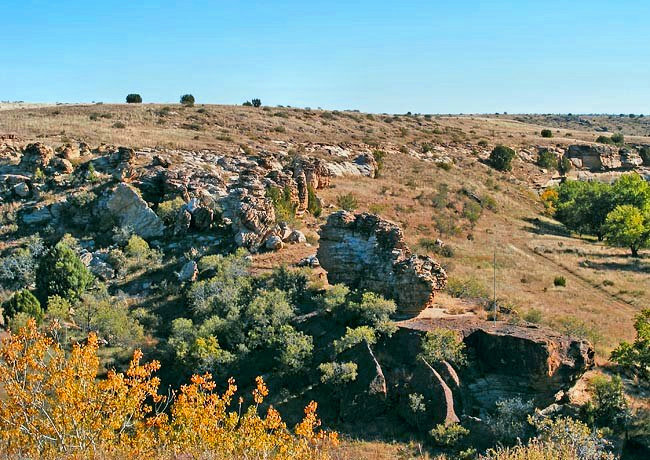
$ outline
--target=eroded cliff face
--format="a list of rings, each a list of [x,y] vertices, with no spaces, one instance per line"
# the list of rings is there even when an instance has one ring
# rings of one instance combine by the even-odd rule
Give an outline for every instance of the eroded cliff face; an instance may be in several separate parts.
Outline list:
[[[626,169],[633,169],[642,165],[643,161],[637,150],[633,148],[604,145],[594,145],[576,144],[568,147],[566,154],[576,168],[582,168],[594,171],[603,171],[617,169],[621,168]]]
[[[317,256],[321,265],[327,272],[328,281],[333,284],[342,283],[352,288],[372,290],[396,301],[399,311],[407,313],[417,313],[431,304],[436,293],[446,285],[447,276],[443,268],[435,261],[429,257],[412,254],[405,242],[401,229],[395,224],[372,214],[353,214],[344,210],[330,215],[325,225],[321,226],[320,241]]]
[[[466,346],[469,364],[459,370],[460,382],[455,396],[461,400],[466,409],[493,409],[496,400],[518,397],[524,400],[531,400],[539,407],[544,407],[562,398],[565,392],[570,389],[581,376],[594,365],[594,350],[589,342],[557,333],[549,329],[532,325],[513,325],[500,321],[496,323],[469,317],[426,320],[413,320],[400,323],[402,339],[411,342],[411,347],[415,350],[423,333],[438,327],[458,331]]]

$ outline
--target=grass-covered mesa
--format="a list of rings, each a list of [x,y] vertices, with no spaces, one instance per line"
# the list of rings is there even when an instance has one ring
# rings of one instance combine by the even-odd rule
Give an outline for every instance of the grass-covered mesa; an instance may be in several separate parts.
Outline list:
[[[7,458],[160,458],[573,459],[648,458],[650,369],[650,184],[650,117],[607,115],[478,115],[380,114],[267,105],[257,96],[232,106],[206,104],[198,92],[169,95],[177,103],[153,104],[133,91],[122,104],[2,105],[0,120],[0,450]]]

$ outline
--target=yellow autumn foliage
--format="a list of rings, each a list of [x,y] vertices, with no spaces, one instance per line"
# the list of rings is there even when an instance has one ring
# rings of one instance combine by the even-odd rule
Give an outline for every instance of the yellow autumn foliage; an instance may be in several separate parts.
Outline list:
[[[553,216],[556,211],[556,207],[559,197],[557,190],[552,188],[548,188],[539,196],[545,208],[545,214],[549,216]]]
[[[161,367],[157,361],[141,364],[142,352],[136,351],[125,373],[109,372],[105,379],[98,379],[99,363],[97,336],[90,334],[85,344],[76,344],[67,355],[57,341],[37,329],[33,319],[20,331],[5,338],[0,346],[0,451],[8,458],[181,458],[312,459],[327,459],[329,448],[337,444],[337,434],[321,431],[316,413],[317,405],[314,401],[306,407],[304,420],[291,432],[272,406],[263,417],[257,411],[269,392],[262,378],[258,376],[253,394],[254,405],[244,408],[241,396],[233,406],[237,388],[233,379],[228,380],[228,387],[222,395],[217,392],[210,374],[196,375],[175,394],[164,396],[157,394],[160,380],[152,375]]]

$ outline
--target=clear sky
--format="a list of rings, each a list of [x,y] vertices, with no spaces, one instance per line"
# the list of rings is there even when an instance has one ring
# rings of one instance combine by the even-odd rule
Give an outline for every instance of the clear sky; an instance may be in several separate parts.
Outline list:
[[[191,92],[199,103],[239,103],[258,96],[264,104],[395,113],[555,112],[592,113],[650,113],[650,0],[481,1],[465,0],[321,1],[222,1],[0,0],[0,100],[21,100],[33,102],[123,102],[127,92],[140,92],[145,102],[177,102],[180,94]]]

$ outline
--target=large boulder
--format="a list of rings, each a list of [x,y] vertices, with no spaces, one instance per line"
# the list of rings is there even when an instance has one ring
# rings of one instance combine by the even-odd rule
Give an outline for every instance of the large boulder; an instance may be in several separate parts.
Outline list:
[[[51,168],[60,173],[65,174],[70,174],[74,171],[74,167],[71,162],[67,159],[58,157],[53,157],[49,164]]]
[[[179,281],[187,282],[192,282],[196,280],[198,276],[198,266],[196,262],[191,260],[186,263],[182,267],[180,272],[177,274]]]
[[[21,159],[19,167],[22,169],[32,172],[36,171],[38,169],[43,170],[47,167],[54,156],[54,152],[52,148],[40,142],[36,142],[27,145],[23,151],[23,155]]]
[[[592,170],[599,170],[616,169],[622,167],[621,159],[618,148],[605,145],[576,144],[568,147],[567,156],[576,167]]]
[[[69,143],[59,147],[56,151],[56,155],[61,158],[68,160],[74,160],[80,157],[80,148],[72,144]]]
[[[328,282],[333,283],[343,283],[352,288],[372,290],[396,301],[400,312],[417,313],[433,303],[434,294],[446,286],[447,276],[443,268],[430,257],[413,255],[406,244],[401,229],[395,224],[372,214],[365,213],[356,215],[345,211],[341,211],[330,215],[325,225],[320,229],[320,243],[317,254],[320,264],[327,272]]]
[[[26,210],[22,215],[21,218],[24,224],[29,225],[41,224],[45,224],[51,221],[53,217],[53,215],[49,207],[50,206],[38,206]]]
[[[132,228],[135,233],[144,238],[148,238],[160,236],[164,233],[164,225],[162,221],[140,196],[133,187],[121,182],[115,189],[106,204],[108,209],[119,221],[121,226],[128,226]]]
[[[234,235],[236,244],[241,247],[245,247],[252,252],[257,252],[275,229],[275,213],[273,205],[269,199],[265,197],[264,186],[255,187],[251,186],[247,188],[241,187],[233,189],[228,195],[220,200],[223,218],[231,224],[231,228]]]
[[[117,181],[124,181],[132,178],[135,176],[136,172],[133,166],[136,154],[133,149],[126,147],[120,147],[115,151],[113,152],[109,158],[109,162],[114,168],[112,175]]]
[[[628,169],[633,169],[643,165],[643,160],[639,153],[635,149],[624,147],[619,150],[621,162],[622,167]]]

